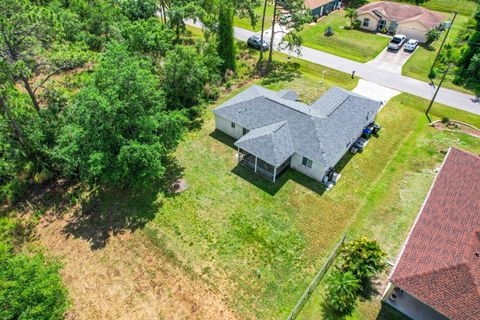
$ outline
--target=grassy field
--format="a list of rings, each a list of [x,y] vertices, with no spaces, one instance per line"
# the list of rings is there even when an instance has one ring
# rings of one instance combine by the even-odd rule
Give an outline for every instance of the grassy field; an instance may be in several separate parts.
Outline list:
[[[388,44],[389,38],[358,30],[346,30],[342,28],[350,23],[344,16],[344,11],[337,11],[326,17],[314,25],[305,25],[305,29],[299,33],[303,38],[305,46],[320,50],[346,58],[361,62],[366,62],[377,56]],[[328,37],[323,34],[328,26],[332,27],[335,33],[334,35]]]
[[[432,65],[441,43],[442,38],[432,45],[432,47],[423,46],[419,46],[413,55],[403,67],[402,74],[411,77],[428,82],[429,80],[428,76]],[[453,43],[468,21],[468,17],[464,15],[458,15],[447,39],[446,43]],[[453,74],[450,74],[446,79],[444,86],[449,88],[467,93],[472,93],[472,92],[453,83]],[[445,33],[441,35],[444,37]],[[438,79],[434,81],[437,83]]]
[[[433,10],[445,12],[451,12],[456,11],[461,14],[469,16],[473,15],[476,9],[477,5],[474,0],[430,0],[425,2],[420,6]],[[398,1],[401,2],[406,2],[411,3],[410,1]]]
[[[246,29],[253,31],[261,31],[261,26],[262,22],[261,19],[263,12],[263,6],[260,6],[255,9],[255,13],[258,18],[258,20],[254,28],[253,26],[252,26],[249,18],[248,17],[238,18],[240,17],[235,17],[234,22],[234,26]],[[267,8],[265,22],[265,30],[271,28],[272,21],[273,15],[273,6],[268,4]]]
[[[449,145],[480,152],[478,139],[459,133],[441,132],[427,126],[427,121],[423,114],[427,101],[403,94],[391,101],[380,113],[378,120],[384,127],[379,139],[374,139],[364,153],[353,157],[347,155],[339,165],[343,176],[338,185],[331,191],[325,192],[319,183],[291,169],[274,184],[237,165],[236,154],[232,139],[215,131],[210,107],[205,115],[203,128],[188,134],[175,155],[188,186],[180,195],[160,197],[157,201],[161,206],[152,222],[146,225],[145,232],[165,252],[192,274],[215,287],[227,298],[229,306],[244,318],[285,318],[337,240],[346,232],[353,236],[366,235],[379,240],[393,260],[403,242],[433,179],[433,171],[441,162]],[[326,85],[319,84],[322,67],[305,63],[296,65],[297,60],[277,56],[289,63],[279,76],[259,82],[272,89],[294,88],[300,91],[303,100],[311,102],[333,83],[351,90],[356,84],[348,75],[329,70],[326,74]],[[432,112],[438,117],[446,116],[479,125],[480,118],[461,112],[435,105]],[[354,319],[374,319],[380,310],[377,302],[362,303]],[[302,316],[306,319],[319,317],[319,294],[309,304]]]

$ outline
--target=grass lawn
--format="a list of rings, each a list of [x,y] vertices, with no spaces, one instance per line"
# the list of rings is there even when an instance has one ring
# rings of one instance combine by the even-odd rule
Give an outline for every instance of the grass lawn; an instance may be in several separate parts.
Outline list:
[[[305,46],[320,50],[346,58],[360,62],[366,62],[377,56],[387,45],[390,39],[389,38],[358,30],[346,30],[342,28],[350,22],[344,16],[344,10],[335,12],[321,20],[316,25],[305,25],[304,30],[299,33],[303,38]],[[328,26],[332,27],[335,33],[333,36],[327,37],[323,34]]]
[[[476,9],[477,5],[475,1],[471,0],[430,0],[425,2],[420,6],[433,10],[447,12],[451,12],[456,11],[461,14],[469,16],[473,15]],[[409,0],[408,3],[412,3]],[[398,2],[403,2],[402,0]]]
[[[261,31],[261,25],[262,23],[261,18],[263,14],[263,5],[260,6],[256,8],[255,9],[255,13],[258,18],[258,20],[254,28],[253,25],[252,27],[249,17],[242,17],[244,18],[235,17],[234,22],[234,26],[246,29],[253,31]],[[269,4],[267,7],[265,21],[265,30],[271,28],[272,21],[273,17],[273,6]]]
[[[343,177],[332,191],[325,192],[319,183],[291,169],[274,184],[237,165],[236,154],[232,139],[214,131],[213,105],[208,108],[201,128],[188,134],[175,154],[188,186],[182,193],[174,196],[161,196],[156,200],[161,206],[152,222],[146,225],[145,233],[180,266],[196,277],[210,284],[228,298],[227,303],[243,318],[285,318],[291,310],[338,239],[346,232],[353,236],[366,235],[378,239],[393,260],[406,236],[433,179],[433,171],[441,162],[449,145],[453,145],[480,153],[478,139],[459,133],[441,132],[429,127],[423,113],[428,101],[402,94],[391,101],[380,113],[378,120],[383,126],[380,138],[373,140],[363,154],[345,158],[341,164]],[[357,82],[349,76],[329,69],[325,76],[325,85],[319,84],[323,67],[293,59],[277,54],[276,59],[289,62],[284,71],[259,83],[271,88],[296,88],[305,101],[311,102],[330,86],[335,84],[351,90]],[[432,109],[436,117],[446,116],[480,126],[480,117],[436,105]],[[354,319],[374,319],[379,311],[379,302],[361,303]],[[319,318],[319,294],[306,305],[302,318]],[[233,92],[222,101],[237,93]]]
[[[442,34],[442,38],[434,43],[430,49],[425,46],[419,46],[412,56],[403,67],[402,72],[403,75],[411,77],[428,82],[429,80],[428,76],[434,60],[442,41],[444,34]],[[446,43],[453,43],[459,34],[463,29],[468,20],[468,17],[464,15],[458,15],[447,39]],[[454,77],[452,72],[447,77],[443,85],[448,88],[472,94],[472,92],[466,89],[456,85],[452,82]],[[439,83],[440,74],[435,81],[435,83]]]

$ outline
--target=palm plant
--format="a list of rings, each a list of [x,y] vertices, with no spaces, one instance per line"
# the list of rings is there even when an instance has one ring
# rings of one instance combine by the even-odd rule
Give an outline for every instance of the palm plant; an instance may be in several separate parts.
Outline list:
[[[349,19],[350,19],[350,27],[353,27],[354,25],[354,21],[357,20],[358,16],[357,10],[353,8],[347,8],[345,11],[345,17]]]
[[[326,297],[326,303],[340,314],[347,315],[351,314],[355,308],[358,294],[361,288],[361,281],[355,277],[352,272],[343,272],[340,270],[335,270],[330,276],[328,284],[328,293]]]

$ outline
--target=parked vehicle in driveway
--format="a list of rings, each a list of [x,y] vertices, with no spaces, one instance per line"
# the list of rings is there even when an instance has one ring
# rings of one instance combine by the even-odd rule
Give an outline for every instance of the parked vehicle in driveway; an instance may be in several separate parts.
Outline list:
[[[249,38],[248,37],[247,44],[248,46],[254,48],[258,50],[267,51],[269,50],[269,43],[264,39],[262,45],[261,43],[261,39],[258,35],[254,35]]]
[[[404,35],[395,35],[390,42],[388,46],[388,49],[393,50],[399,50],[405,42],[406,40],[406,36]]]
[[[414,39],[410,39],[405,43],[404,50],[406,51],[413,52],[415,50],[419,43],[419,41]]]

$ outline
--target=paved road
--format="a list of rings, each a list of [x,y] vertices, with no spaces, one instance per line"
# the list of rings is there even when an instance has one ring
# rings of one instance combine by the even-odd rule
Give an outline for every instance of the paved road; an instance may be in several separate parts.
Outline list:
[[[374,83],[384,86],[388,88],[407,93],[427,99],[431,99],[436,89],[429,83],[421,81],[392,72],[384,70],[374,66],[357,62],[334,55],[310,48],[302,47],[302,54],[300,58],[318,64],[347,73],[351,73],[355,70],[355,75]],[[446,105],[480,115],[480,98],[449,89],[441,88],[437,96],[436,101]],[[256,32],[236,27],[234,29],[236,39],[247,41],[248,38]],[[293,53],[277,47],[276,50],[293,56],[297,55]],[[202,27],[197,22],[196,27]]]

